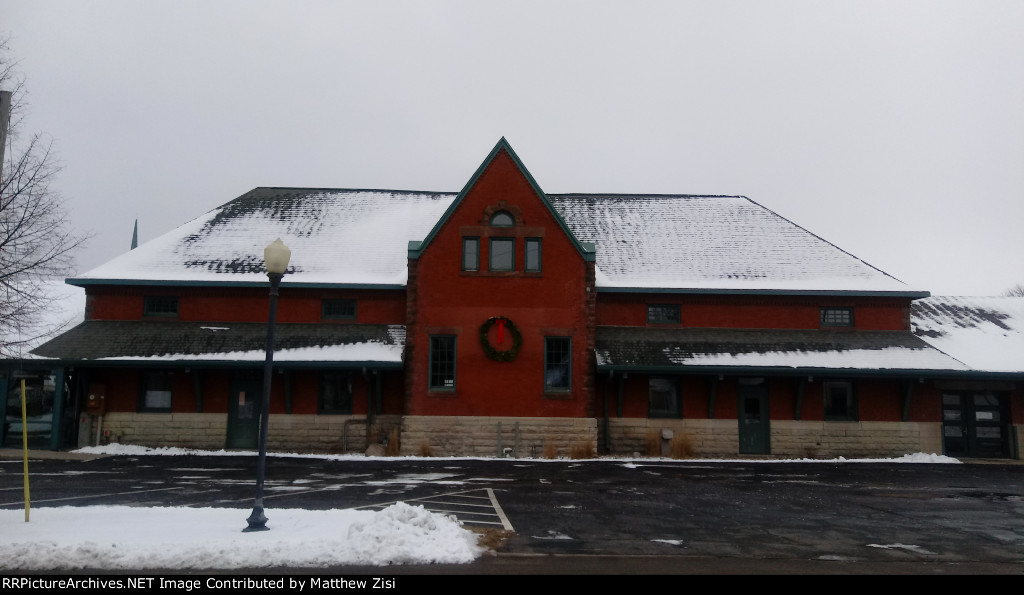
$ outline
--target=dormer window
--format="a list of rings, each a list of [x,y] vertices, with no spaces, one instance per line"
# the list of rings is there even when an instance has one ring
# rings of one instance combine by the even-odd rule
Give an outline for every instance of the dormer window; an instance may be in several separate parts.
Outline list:
[[[498,211],[490,218],[490,225],[493,227],[513,227],[515,224],[515,219],[508,211]]]
[[[144,296],[144,316],[165,317],[178,317],[178,298],[169,296]]]
[[[821,327],[854,327],[854,309],[851,307],[822,307],[820,311],[820,323]]]

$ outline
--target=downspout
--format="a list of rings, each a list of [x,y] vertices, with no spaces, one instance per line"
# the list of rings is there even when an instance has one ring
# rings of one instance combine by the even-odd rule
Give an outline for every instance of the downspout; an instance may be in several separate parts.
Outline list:
[[[602,446],[605,453],[611,453],[610,422],[608,416],[608,382],[602,386],[603,423],[604,427],[604,443]],[[609,384],[614,375],[614,372],[609,372]]]

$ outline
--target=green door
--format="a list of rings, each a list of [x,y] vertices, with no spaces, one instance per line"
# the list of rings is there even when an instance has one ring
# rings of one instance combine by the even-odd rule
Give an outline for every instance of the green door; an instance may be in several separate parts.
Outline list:
[[[740,379],[738,392],[739,453],[744,454],[770,454],[768,403],[768,388],[763,379]]]
[[[226,448],[258,448],[260,412],[262,396],[260,380],[253,375],[240,375],[232,378],[229,398],[227,435]]]

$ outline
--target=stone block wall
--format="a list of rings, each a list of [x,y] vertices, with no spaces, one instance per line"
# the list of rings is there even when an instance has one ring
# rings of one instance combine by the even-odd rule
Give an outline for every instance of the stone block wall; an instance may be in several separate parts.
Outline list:
[[[848,422],[771,420],[771,450],[773,455],[796,458],[833,458],[837,457],[856,458],[891,457],[915,453],[942,454],[941,422]]]
[[[770,425],[770,455],[779,458],[890,457],[919,452],[942,454],[941,423],[925,422],[842,422],[771,420]],[[677,450],[696,458],[749,456],[739,454],[738,422],[734,419],[714,420],[702,419],[666,420],[660,419],[617,418],[608,420],[610,454],[629,456],[637,453],[643,456],[670,456],[675,440]]]
[[[100,440],[104,443],[116,443],[155,447],[176,447],[202,449],[224,449],[226,437],[227,415],[214,413],[128,413],[113,412],[103,415]],[[93,429],[94,434],[99,419],[94,418]]]
[[[682,454],[693,458],[740,457],[737,420],[610,418],[606,437],[604,420],[592,418],[506,417],[377,416],[369,429],[364,416],[274,414],[269,417],[268,449],[276,452],[331,453],[365,452],[369,444],[382,445],[395,429],[400,431],[400,454],[404,456],[455,456],[572,457],[586,452],[626,456],[670,456]],[[771,420],[770,456],[782,458],[889,457],[918,452],[942,454],[941,422],[842,422]],[[224,448],[227,434],[227,415],[214,413],[107,413],[103,418],[100,442],[218,450]],[[1021,458],[1020,445],[1024,443],[1024,426],[1014,425],[1011,457]],[[94,442],[98,419],[94,417],[89,431],[90,445]],[[607,453],[598,450],[598,428],[602,442],[611,448]]]
[[[151,447],[173,447],[220,450],[225,447],[227,436],[227,413],[107,413],[103,418],[100,442],[130,444]],[[366,452],[368,431],[366,416],[336,415],[303,415],[271,414],[268,420],[268,450],[278,452],[331,453]],[[382,442],[392,429],[401,427],[401,416],[377,416],[369,435],[378,443]],[[89,437],[94,437],[98,424],[98,418],[93,418]]]
[[[469,456],[492,457],[505,456],[525,458],[530,457],[572,457],[584,453],[597,454],[597,420],[592,418],[519,417],[422,416],[404,416],[401,435],[401,456]]]
[[[643,418],[613,418],[608,420],[608,446],[612,455],[631,456],[668,456],[672,455],[673,441],[678,452],[685,452],[696,458],[729,455],[736,456],[738,449],[738,426],[736,420],[649,419]]]

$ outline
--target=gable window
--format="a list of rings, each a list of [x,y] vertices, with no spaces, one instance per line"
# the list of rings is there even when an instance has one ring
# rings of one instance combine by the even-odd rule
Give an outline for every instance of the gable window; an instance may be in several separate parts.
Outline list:
[[[473,237],[465,237],[463,240],[462,265],[462,270],[467,271],[475,271],[479,270],[479,238]]]
[[[649,418],[681,418],[681,409],[677,379],[670,377],[650,377],[649,382]]]
[[[320,395],[318,412],[322,414],[352,414],[353,398],[352,378],[350,374],[340,373],[323,373],[320,379]]]
[[[545,337],[545,352],[544,389],[551,392],[568,391],[571,387],[571,337]]]
[[[489,270],[494,271],[513,271],[515,267],[515,238],[490,238],[489,261]]]
[[[513,227],[515,224],[515,220],[509,212],[505,211],[499,211],[493,215],[490,220],[490,225],[494,227]]]
[[[144,296],[144,316],[174,317],[178,317],[178,308],[179,302],[177,297],[167,296]]]
[[[540,238],[526,238],[525,243],[525,263],[524,267],[526,272],[541,272],[542,268],[542,242]]]
[[[431,336],[429,340],[429,388],[433,390],[447,390],[451,391],[455,390],[456,336]]]
[[[145,372],[140,375],[139,399],[138,408],[139,412],[170,412],[172,404],[172,376],[170,372]]]
[[[356,319],[356,300],[348,299],[324,299],[322,303],[322,319]]]
[[[820,325],[823,327],[850,327],[854,326],[853,307],[822,307],[820,310]]]
[[[823,385],[824,395],[824,419],[835,421],[856,421],[858,417],[856,399],[854,394],[852,381],[824,381]]]
[[[649,304],[647,308],[647,320],[649,324],[677,324],[681,322],[681,310],[679,305],[667,304]]]

